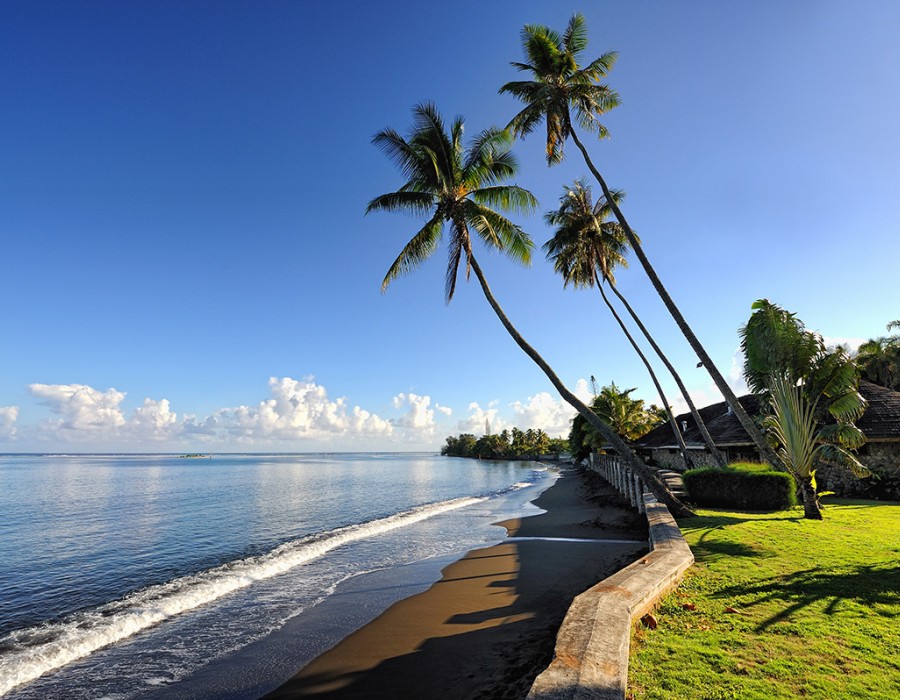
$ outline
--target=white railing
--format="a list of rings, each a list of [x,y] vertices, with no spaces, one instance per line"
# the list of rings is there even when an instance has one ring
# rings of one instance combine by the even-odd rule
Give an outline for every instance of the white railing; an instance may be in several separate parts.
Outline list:
[[[623,461],[618,457],[610,455],[596,455],[592,453],[590,457],[591,468],[602,476],[623,496],[628,499],[632,506],[640,512],[644,512],[644,492],[651,492],[643,480]]]

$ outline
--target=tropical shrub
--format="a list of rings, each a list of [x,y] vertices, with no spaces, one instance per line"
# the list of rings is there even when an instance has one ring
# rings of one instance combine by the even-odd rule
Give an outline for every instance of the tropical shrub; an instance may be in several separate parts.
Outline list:
[[[822,513],[818,502],[815,475],[818,465],[826,464],[847,469],[860,478],[870,473],[853,452],[865,442],[865,436],[855,424],[865,410],[867,401],[858,393],[859,371],[855,362],[842,347],[827,348],[821,335],[807,330],[797,315],[761,298],[752,305],[754,311],[747,323],[740,329],[741,347],[745,357],[744,376],[750,389],[761,397],[762,422],[768,437],[775,445],[776,465],[782,466],[795,477],[802,492],[805,518],[822,519]]]
[[[762,511],[783,510],[796,505],[796,484],[792,476],[784,472],[755,470],[756,464],[749,469],[724,469],[707,468],[691,470],[682,475],[689,500],[698,506],[734,508],[739,510]],[[752,465],[740,465],[747,468]]]

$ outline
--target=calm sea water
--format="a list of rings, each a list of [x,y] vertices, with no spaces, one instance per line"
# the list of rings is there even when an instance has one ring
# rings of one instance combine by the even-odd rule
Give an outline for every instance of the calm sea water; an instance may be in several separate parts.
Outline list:
[[[527,503],[552,482],[553,474],[531,462],[490,463],[420,454],[332,454],[328,455],[234,455],[199,460],[160,456],[0,456],[0,695],[11,698],[119,698],[173,696],[189,686],[191,697],[250,697],[240,688],[203,691],[203,670],[281,631],[288,623],[300,645],[297,658],[303,660],[303,639],[309,639],[309,657],[349,624],[318,613],[339,587],[351,594],[343,609],[377,616],[380,597],[371,586],[349,584],[368,575],[404,571],[501,539],[505,531],[491,524],[496,520],[537,511]]]

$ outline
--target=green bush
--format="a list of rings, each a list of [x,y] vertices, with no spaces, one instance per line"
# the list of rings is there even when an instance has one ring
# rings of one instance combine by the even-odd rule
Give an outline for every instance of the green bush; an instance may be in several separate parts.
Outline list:
[[[689,500],[698,506],[736,508],[741,510],[760,511],[782,510],[796,505],[796,486],[793,478],[787,473],[769,470],[765,471],[758,471],[755,464],[752,469],[740,469],[733,466],[726,470],[710,468],[690,470],[683,475],[685,487]]]
[[[748,462],[735,462],[730,464],[728,468],[733,470],[753,473],[768,472],[773,472],[772,466],[766,463]]]

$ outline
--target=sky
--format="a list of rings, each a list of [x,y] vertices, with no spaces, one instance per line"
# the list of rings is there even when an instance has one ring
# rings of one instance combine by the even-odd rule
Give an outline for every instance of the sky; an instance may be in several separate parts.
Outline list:
[[[471,137],[487,126],[504,126],[520,106],[498,88],[522,77],[509,63],[523,58],[519,31],[530,22],[562,29],[574,11],[585,14],[590,41],[585,58],[619,52],[608,82],[623,102],[605,117],[610,139],[586,138],[591,155],[611,186],[625,190],[624,212],[673,298],[724,375],[741,391],[738,329],[763,296],[788,309],[827,339],[855,344],[880,334],[900,313],[897,285],[900,208],[900,42],[900,4],[893,2],[629,2],[464,1],[426,6],[419,2],[51,2],[10,0],[0,4],[0,429],[0,452],[156,452],[437,450],[447,435],[515,426],[565,434],[573,412],[500,326],[473,277],[444,304],[445,249],[381,294],[380,281],[402,247],[422,223],[411,216],[364,212],[370,199],[401,187],[403,177],[370,140],[386,126],[408,133],[413,105],[430,99],[447,119],[462,114]],[[589,174],[573,145],[562,164],[547,168],[540,131],[514,144],[520,167],[514,182],[536,194],[540,210],[515,219],[536,243],[533,265],[526,269],[480,247],[475,252],[506,314],[567,385],[588,399],[590,376],[659,403],[651,382],[594,291],[565,289],[539,249],[552,236],[541,215],[557,205],[563,186]],[[636,262],[616,276],[620,287],[678,367],[699,406],[721,400]],[[684,408],[672,381],[662,380],[670,404]]]

